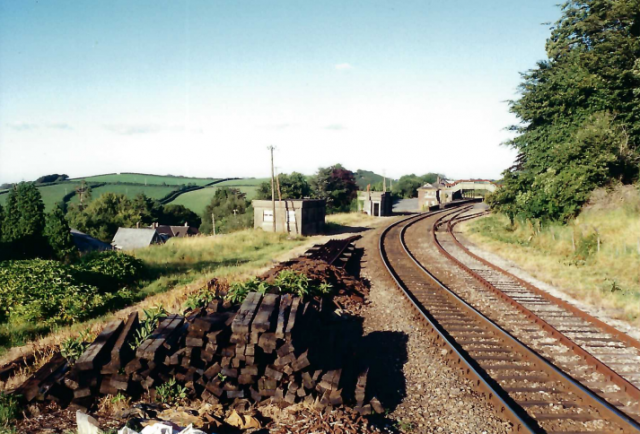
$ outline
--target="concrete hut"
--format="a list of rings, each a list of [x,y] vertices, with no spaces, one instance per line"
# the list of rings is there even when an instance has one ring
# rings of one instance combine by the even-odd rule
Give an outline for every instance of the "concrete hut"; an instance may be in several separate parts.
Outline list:
[[[391,192],[364,191],[358,191],[358,210],[372,216],[391,216],[393,211],[392,210],[393,206]]]
[[[293,200],[289,199],[275,202],[275,217],[273,211],[273,205],[271,200],[253,200],[252,203],[254,210],[254,228],[261,228],[266,231],[273,231],[273,222],[276,221],[276,231],[298,235],[312,235],[321,233],[324,227],[326,212],[326,200],[307,199]]]

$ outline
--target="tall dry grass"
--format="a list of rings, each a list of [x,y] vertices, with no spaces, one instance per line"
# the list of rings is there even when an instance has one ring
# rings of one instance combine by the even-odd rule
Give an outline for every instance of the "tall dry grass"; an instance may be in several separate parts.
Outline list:
[[[577,299],[610,309],[614,317],[640,325],[640,189],[632,186],[622,186],[612,190],[599,189],[594,192],[589,203],[578,217],[567,225],[555,224],[543,226],[529,222],[516,222],[513,227],[505,216],[494,215],[462,225],[462,230],[471,241],[492,252],[511,260],[536,277],[561,289]]]

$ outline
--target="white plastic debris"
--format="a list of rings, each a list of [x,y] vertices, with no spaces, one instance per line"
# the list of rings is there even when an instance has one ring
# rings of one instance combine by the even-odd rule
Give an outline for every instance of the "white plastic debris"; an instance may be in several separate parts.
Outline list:
[[[206,434],[206,433],[193,427],[193,425],[190,425],[186,428],[182,430],[177,430],[167,425],[160,423],[153,424],[155,425],[145,427],[142,431],[138,433],[138,432],[126,427],[118,431],[118,434]]]
[[[102,434],[102,432],[96,419],[78,410],[76,413],[76,418],[77,428],[78,434]]]

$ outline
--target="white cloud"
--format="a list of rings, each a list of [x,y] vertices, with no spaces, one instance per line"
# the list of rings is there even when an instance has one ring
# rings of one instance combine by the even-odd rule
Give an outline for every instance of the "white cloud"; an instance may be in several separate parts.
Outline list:
[[[347,63],[341,63],[335,65],[335,69],[340,71],[345,70],[350,70],[354,68],[351,64]]]
[[[338,123],[334,123],[336,124],[325,125],[324,129],[329,130],[338,131],[346,129],[346,126],[342,124]]]
[[[166,131],[172,131],[177,132],[184,131],[184,126],[168,126],[157,124],[109,124],[103,126],[106,130],[121,135],[131,135],[155,133]]]
[[[6,123],[5,125],[10,128],[16,131],[32,131],[38,129],[39,127],[37,124],[24,122],[15,122],[11,123]]]

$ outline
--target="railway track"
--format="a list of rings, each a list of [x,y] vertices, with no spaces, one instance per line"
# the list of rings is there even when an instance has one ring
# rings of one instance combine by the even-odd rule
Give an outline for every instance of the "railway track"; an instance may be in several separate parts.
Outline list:
[[[420,263],[408,245],[407,238],[413,243],[422,242],[419,228],[430,227],[446,218],[460,214],[460,209],[411,217],[388,227],[380,236],[380,254],[388,271],[435,336],[437,342],[444,346],[452,363],[460,367],[481,391],[513,425],[516,432],[572,434],[583,433],[640,433],[640,426],[628,416],[555,366],[497,324],[441,282]]]
[[[558,299],[470,252],[455,236],[455,226],[462,221],[477,217],[479,213],[467,215],[464,211],[442,218],[438,225],[442,230],[433,231],[433,235],[439,249],[462,270],[472,276],[486,291],[494,312],[493,318],[508,327],[509,319],[500,313],[501,307],[510,306],[526,317],[531,327],[531,336],[522,337],[528,344],[539,347],[546,357],[569,372],[584,385],[634,419],[640,422],[640,342],[595,318],[563,300]],[[566,362],[568,353],[580,360],[580,364]]]

